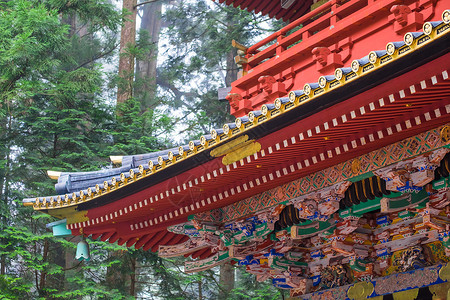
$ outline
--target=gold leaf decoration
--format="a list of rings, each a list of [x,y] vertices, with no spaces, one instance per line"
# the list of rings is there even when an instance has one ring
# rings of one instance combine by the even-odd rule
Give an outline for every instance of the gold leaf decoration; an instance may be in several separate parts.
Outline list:
[[[353,174],[358,174],[361,168],[361,163],[359,159],[354,159],[351,164],[351,169]]]
[[[349,298],[354,300],[365,299],[371,294],[372,294],[374,290],[374,285],[370,282],[366,282],[362,281],[364,282],[359,282],[355,284],[348,289],[347,294]]]
[[[439,272],[439,276],[442,280],[446,281],[450,280],[450,266],[449,264],[445,264],[440,270]]]
[[[246,142],[248,142],[248,135],[244,135],[237,138],[221,146],[216,148],[211,151],[210,155],[214,157],[219,157],[231,152],[245,145]]]
[[[240,160],[261,150],[261,145],[257,142],[253,142],[245,146],[239,148],[227,154],[223,157],[222,162],[224,165],[228,165]]]
[[[450,282],[445,282],[447,283],[438,284],[429,286],[429,289],[430,291],[433,295],[433,300],[444,299],[450,299],[447,296],[450,290]]]
[[[87,216],[87,210],[77,211],[77,206],[72,206],[74,207],[69,207],[61,208],[57,210],[49,210],[48,213],[49,214],[60,219],[62,219],[66,218],[67,220],[67,224],[79,223],[80,222],[88,221],[89,219]]]
[[[408,300],[415,299],[418,295],[419,289],[410,289],[412,290],[408,290],[399,292],[393,294],[393,299],[396,300]]]

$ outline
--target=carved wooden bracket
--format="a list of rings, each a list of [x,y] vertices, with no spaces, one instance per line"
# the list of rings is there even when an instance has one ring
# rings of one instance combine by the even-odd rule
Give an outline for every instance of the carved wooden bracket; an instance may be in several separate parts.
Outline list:
[[[262,76],[258,78],[258,82],[262,84],[261,85],[264,91],[269,94],[272,92],[273,86],[276,82],[276,80],[273,76],[267,75],[266,76]]]
[[[251,101],[247,100],[249,99],[244,99],[241,94],[237,93],[231,93],[226,96],[226,100],[229,101],[230,105],[230,113],[235,116],[237,117],[245,115],[247,113],[252,110]]]
[[[312,51],[313,59],[316,63],[316,67],[317,71],[323,74],[327,74],[332,73],[335,69],[343,66],[346,61],[351,57],[351,51],[353,44],[350,37],[348,37],[335,44],[331,46],[332,51],[327,47],[315,47]]]
[[[326,47],[315,47],[312,51],[313,57],[316,62],[317,63],[323,66],[326,66],[327,64],[327,58],[330,53],[331,55],[331,51]]]
[[[432,2],[428,7],[425,12],[427,16],[424,16],[420,8],[415,8],[411,9],[408,5],[393,5],[390,10],[391,14],[388,19],[390,23],[393,23],[394,27],[394,31],[398,34],[403,34],[408,31],[414,31],[419,30],[424,22],[430,15],[430,8],[432,12],[433,10],[434,4]]]

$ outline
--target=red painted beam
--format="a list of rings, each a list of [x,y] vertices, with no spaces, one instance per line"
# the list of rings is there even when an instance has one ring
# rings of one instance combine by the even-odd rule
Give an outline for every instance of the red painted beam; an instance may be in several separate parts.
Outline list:
[[[105,242],[106,241],[115,233],[115,231],[111,231],[111,232],[104,233],[101,237],[101,241]]]
[[[143,250],[147,251],[148,250],[161,240],[165,236],[166,236],[168,232],[164,230],[159,232],[156,235],[143,246]]]
[[[138,238],[132,238],[130,239],[126,242],[126,246],[129,247],[133,246],[138,240]]]
[[[206,251],[199,256],[200,259],[205,259],[209,257],[213,254],[210,250],[212,249],[208,248],[207,247],[207,251]]]
[[[149,234],[148,234],[141,236],[135,245],[135,249],[138,249],[145,245],[145,243],[146,243],[150,240],[156,235],[152,233],[151,233]]]
[[[119,238],[120,237],[118,233],[117,232],[113,232],[115,233],[110,237],[108,241],[110,242],[108,243],[115,243]]]
[[[151,247],[151,251],[153,252],[157,252],[159,248],[159,245],[163,245],[167,244],[170,240],[174,238],[176,236],[172,233],[167,232],[169,233],[165,236],[157,243]]]
[[[96,234],[92,234],[91,237],[93,240],[97,240],[102,234],[103,233],[94,233]]]

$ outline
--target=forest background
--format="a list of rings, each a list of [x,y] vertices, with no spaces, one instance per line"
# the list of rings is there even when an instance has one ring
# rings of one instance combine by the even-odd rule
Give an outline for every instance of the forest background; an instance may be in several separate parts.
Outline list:
[[[235,50],[230,46],[233,39],[247,46],[278,28],[281,24],[241,10],[223,6],[209,0],[187,1],[144,1],[126,0],[122,3],[112,3],[106,0],[2,0],[0,4],[0,299],[265,299],[284,299],[284,292],[271,287],[270,282],[256,282],[255,277],[230,265],[190,275],[182,273],[184,258],[162,259],[153,253],[88,239],[91,251],[91,261],[78,261],[74,258],[78,238],[54,238],[45,225],[56,219],[23,206],[20,201],[26,197],[54,194],[54,182],[47,177],[46,171],[88,171],[111,167],[109,155],[138,154],[170,148],[202,134],[231,120],[226,102],[219,102],[217,88],[230,86],[237,77],[238,67],[234,62]]]

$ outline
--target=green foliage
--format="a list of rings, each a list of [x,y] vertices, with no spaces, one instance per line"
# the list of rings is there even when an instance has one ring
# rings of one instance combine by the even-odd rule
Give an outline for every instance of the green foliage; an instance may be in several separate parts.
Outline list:
[[[47,11],[44,5],[40,4],[34,5],[31,1],[19,0],[17,1],[11,1],[6,3],[6,8],[0,11],[0,83],[1,99],[4,104],[13,99],[29,97],[32,90],[43,88],[44,83],[38,79],[45,78],[45,75],[62,62],[55,57],[64,49],[68,27],[61,25],[58,19],[56,11]]]
[[[163,17],[167,27],[164,31],[164,37],[167,43],[161,47],[167,57],[158,72],[158,83],[166,99],[165,104],[172,109],[183,109],[185,116],[181,120],[184,124],[185,135],[192,137],[207,132],[214,127],[220,127],[224,124],[233,120],[228,114],[229,108],[227,102],[219,102],[217,98],[217,91],[219,87],[230,86],[232,81],[237,79],[238,68],[234,62],[234,58],[237,54],[235,49],[230,45],[233,39],[245,45],[249,45],[271,29],[270,24],[262,24],[262,18],[243,10],[213,3],[209,1],[202,0],[194,2],[181,1],[167,9]],[[275,27],[279,27],[278,22]]]
[[[112,126],[114,119],[111,109],[101,98],[103,81],[101,67],[95,61],[112,53],[113,45],[110,38],[115,36],[113,30],[118,28],[120,16],[111,5],[100,1],[58,2],[44,2],[17,0],[0,4],[0,219],[0,299],[27,299],[48,298],[71,299],[89,296],[96,299],[126,299],[119,291],[105,286],[100,270],[104,273],[108,264],[102,255],[90,265],[73,261],[66,261],[65,253],[73,253],[67,257],[73,257],[76,244],[64,239],[54,239],[51,233],[45,230],[45,223],[55,220],[44,215],[37,215],[30,209],[17,204],[25,196],[54,193],[53,184],[44,172],[49,169],[72,171],[97,169],[105,164],[103,152],[112,142],[108,130]],[[102,29],[103,38],[96,37],[95,31]]]
[[[135,154],[146,153],[162,149],[168,148],[170,144],[168,140],[162,139],[158,135],[166,136],[172,131],[173,125],[170,118],[166,115],[150,109],[142,113],[140,104],[135,98],[131,98],[124,103],[119,104],[116,109],[117,113],[115,126],[111,133],[114,139],[114,144],[107,149],[109,153],[130,155]]]
[[[280,290],[272,286],[270,280],[263,282],[258,282],[255,276],[244,271],[239,269],[237,271],[237,276],[236,285],[231,294],[229,299],[238,300],[248,299],[263,300],[274,300],[279,299],[283,294],[282,290]]]

